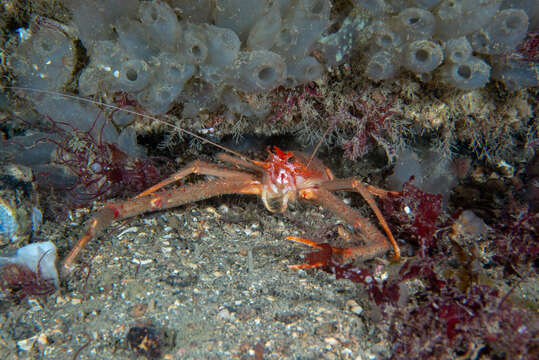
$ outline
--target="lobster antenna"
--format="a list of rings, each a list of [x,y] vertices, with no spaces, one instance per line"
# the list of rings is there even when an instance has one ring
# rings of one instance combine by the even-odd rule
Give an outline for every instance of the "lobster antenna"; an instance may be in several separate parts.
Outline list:
[[[111,109],[125,112],[130,114],[142,116],[144,118],[162,123],[176,130],[184,133],[204,142],[212,145],[226,152],[230,153],[247,161],[252,162],[252,160],[239,153],[206,138],[191,131],[167,122],[154,116],[137,112],[133,110],[123,108],[98,101],[74,95],[66,94],[50,90],[13,86],[0,86],[1,89],[6,89],[19,90],[37,93],[46,94],[53,96],[59,96],[70,99],[77,100]]]
[[[315,147],[307,163],[306,167],[309,168],[310,165],[315,156],[323,142],[329,132],[333,127],[333,126],[332,122],[325,131]]]

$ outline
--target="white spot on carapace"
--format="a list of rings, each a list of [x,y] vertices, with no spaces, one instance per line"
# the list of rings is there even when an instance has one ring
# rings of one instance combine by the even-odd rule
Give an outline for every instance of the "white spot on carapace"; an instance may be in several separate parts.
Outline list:
[[[277,182],[280,184],[287,184],[289,183],[287,173],[288,172],[284,169],[280,169],[277,178]]]

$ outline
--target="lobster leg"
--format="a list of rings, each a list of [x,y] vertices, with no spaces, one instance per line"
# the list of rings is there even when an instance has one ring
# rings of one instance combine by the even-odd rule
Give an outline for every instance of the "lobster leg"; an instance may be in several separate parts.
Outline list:
[[[82,249],[91,239],[95,237],[115,220],[123,219],[136,216],[145,213],[179,206],[185,204],[221,195],[230,194],[252,194],[259,195],[261,191],[261,187],[258,182],[249,177],[239,175],[237,179],[218,180],[190,185],[172,190],[155,193],[149,196],[140,197],[130,200],[106,204],[95,216],[91,218],[83,235],[72,249],[63,262],[62,271],[64,275],[70,273],[73,268],[73,263]]]
[[[338,179],[327,182],[321,185],[325,189],[332,192],[340,190],[357,192],[362,196],[372,209],[390,241],[394,251],[394,258],[397,262],[400,257],[400,250],[392,234],[386,221],[371,195],[382,197],[386,197],[389,195],[398,195],[399,192],[385,190],[369,185],[365,185],[355,178],[349,178],[345,179]]]
[[[289,268],[297,270],[300,269],[308,269],[320,267],[327,265],[327,259],[333,255],[337,255],[343,257],[345,252],[346,252],[347,248],[339,248],[333,247],[328,244],[320,244],[308,239],[290,236],[285,239],[300,243],[320,250],[321,251],[309,254],[310,260],[308,264],[302,264],[290,265]]]
[[[157,191],[167,185],[180,180],[191,174],[207,175],[225,178],[244,177],[242,176],[252,177],[249,173],[242,172],[237,170],[233,170],[221,167],[217,165],[197,160],[190,163],[183,168],[166,179],[152,186],[143,192],[137,195],[136,198],[140,198],[151,194]]]
[[[292,237],[287,238],[322,250],[329,250],[331,254],[336,255],[344,259],[350,258],[369,259],[381,254],[391,249],[391,244],[387,237],[382,233],[366,218],[361,216],[358,211],[348,206],[340,199],[329,191],[324,188],[312,189],[300,192],[300,196],[304,199],[315,203],[329,210],[334,214],[361,231],[369,243],[368,244],[349,248],[340,248],[330,247],[328,249],[326,244],[317,244],[309,240]],[[302,269],[323,266],[328,264],[324,260],[311,264],[302,264],[290,266],[294,269]],[[367,202],[370,204],[375,202],[367,191]],[[400,252],[397,247],[396,257],[398,258]]]

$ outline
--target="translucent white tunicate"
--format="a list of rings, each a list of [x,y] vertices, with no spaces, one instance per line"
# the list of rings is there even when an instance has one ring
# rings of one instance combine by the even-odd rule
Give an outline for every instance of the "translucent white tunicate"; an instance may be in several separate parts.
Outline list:
[[[97,68],[99,70],[105,73],[109,73],[111,76],[113,71],[118,69],[122,64],[129,60],[128,54],[118,43],[106,40],[108,41],[100,41],[92,42],[87,50],[90,57],[90,62],[89,67]]]
[[[164,55],[160,58],[160,68],[156,71],[157,75],[155,80],[149,87],[144,90],[137,96],[137,100],[141,105],[146,107],[151,113],[155,114],[167,112],[177,99],[179,95],[183,90],[185,84],[192,76],[195,70],[193,65],[185,64],[183,65],[179,63],[172,57]]]
[[[247,52],[241,53],[237,61],[238,66],[237,71],[237,79],[236,84],[242,91],[251,91],[255,92],[268,91],[282,84],[286,75],[286,64],[281,56],[273,52],[262,50]]]
[[[509,60],[506,62],[501,62],[495,65],[492,74],[492,78],[502,82],[510,90],[516,90],[524,88],[535,87],[539,87],[539,65],[537,62],[513,60]]]
[[[133,21],[130,19],[122,17],[115,22],[115,29],[118,36],[118,41],[122,48],[129,57],[129,58],[133,58],[147,60],[159,53],[159,43],[157,42],[152,43],[146,33],[147,29],[138,22]]]
[[[464,37],[460,37],[458,38],[450,39],[444,43],[444,55],[446,60],[453,63],[461,63],[467,60],[472,54],[472,48],[468,40]]]
[[[372,80],[380,80],[392,78],[395,74],[398,69],[398,67],[394,62],[390,53],[386,51],[381,51],[374,54],[369,61],[367,65],[366,72],[367,77]]]
[[[43,26],[42,26],[19,46],[13,54],[8,57],[8,63],[13,73],[17,76],[18,84],[20,86],[43,89],[57,89],[62,88],[71,77],[74,64],[72,50],[72,40],[66,37],[61,31]]]
[[[292,58],[301,53],[302,55],[306,49],[305,43],[300,39],[301,35],[299,28],[293,24],[283,24],[274,45],[271,49],[274,52],[279,54],[285,58]],[[301,42],[302,46],[299,45]]]
[[[108,40],[91,42],[87,47],[87,52],[91,62],[83,69],[78,81],[79,85],[79,93],[82,95],[89,95],[96,94],[98,91],[107,89],[113,85],[117,86],[120,69],[122,65],[129,61],[129,57],[126,51],[116,42]]]
[[[88,96],[89,95],[96,94],[99,90],[103,88],[103,84],[106,82],[108,87],[109,80],[113,80],[111,74],[104,73],[98,69],[93,67],[88,67],[83,70],[79,78],[78,85],[79,93],[82,95]]]
[[[198,76],[205,81],[211,84],[215,84],[216,85],[220,84],[227,79],[230,78],[227,74],[222,68],[210,65],[200,65],[198,72]]]
[[[272,50],[280,54],[287,59],[298,59],[308,55],[309,51],[315,42],[320,38],[322,33],[329,25],[330,4],[328,0],[298,0],[294,9],[287,12],[282,21],[282,30],[273,49]]]
[[[295,86],[299,84],[305,83],[319,79],[323,73],[323,67],[314,57],[308,56],[296,62],[289,62],[287,65],[287,75],[292,83],[287,85],[291,86]]]
[[[429,11],[417,8],[407,8],[401,12],[395,17],[393,19],[395,31],[405,38],[406,41],[421,39],[426,39],[430,38],[434,30],[435,24],[435,18]]]
[[[443,62],[443,52],[440,45],[432,41],[426,40],[418,40],[407,45],[403,53],[403,61],[402,65],[407,69],[416,73],[425,73],[430,72],[438,67]]]
[[[137,144],[137,138],[136,133],[134,127],[130,126],[123,129],[119,136],[117,140],[117,144],[120,150],[127,154],[130,158],[135,159],[140,159],[146,157],[146,150],[144,147]]]
[[[177,87],[174,87],[169,84],[153,84],[153,85],[139,93],[137,97],[137,101],[140,105],[144,106],[147,111],[153,114],[158,114],[167,112],[172,106],[177,97],[177,95],[179,92]]]
[[[433,8],[441,2],[441,0],[413,0],[408,2],[413,6],[420,7],[420,8],[429,9],[429,10]]]
[[[528,16],[529,20],[529,31],[531,32],[539,30],[539,2],[536,0],[504,0],[503,5],[502,3],[501,9],[511,8],[514,9],[521,9],[525,11]]]
[[[247,39],[249,31],[258,19],[272,7],[274,2],[273,0],[259,0],[255,1],[235,0],[215,0],[215,9],[214,13],[215,19],[215,25],[220,27],[232,29],[244,43]]]
[[[118,81],[115,87],[123,91],[139,91],[145,88],[148,84],[151,78],[151,73],[150,66],[143,60],[134,59],[126,62],[121,66],[117,74],[117,79]]]
[[[237,35],[231,30],[208,25],[205,25],[208,35],[208,55],[206,61],[207,64],[223,68],[232,64],[234,61],[240,49],[241,43]]]
[[[435,8],[434,13],[437,18],[435,34],[442,39],[446,39],[466,35],[483,28],[495,15],[501,5],[502,0],[443,0],[437,8]]]
[[[274,45],[281,30],[281,24],[282,26],[280,10],[277,2],[275,2],[274,6],[256,22],[249,32],[247,40],[247,48],[251,50],[269,50]]]
[[[402,42],[402,37],[396,32],[388,26],[385,22],[381,21],[376,21],[371,25],[370,30],[373,34],[373,41],[377,48],[381,50],[385,50],[396,49]]]
[[[378,15],[383,14],[386,9],[386,5],[384,0],[353,0],[353,2],[356,6],[370,15]]]
[[[179,50],[180,61],[189,64],[201,64],[205,62],[208,56],[208,40],[206,36],[207,32],[202,25],[187,24],[184,30],[182,39],[179,42],[180,52]]]
[[[43,164],[50,162],[53,158],[57,148],[56,142],[61,142],[60,136],[57,134],[53,134],[37,132],[35,133],[12,137],[8,140],[4,140],[0,141],[0,160],[31,167],[36,165]]]
[[[212,14],[213,8],[212,4],[213,0],[199,0],[195,1],[191,0],[168,0],[172,7],[179,10],[181,19],[189,21],[193,23],[210,23],[212,20]]]
[[[151,36],[152,40],[156,41],[163,47],[168,47],[169,44],[175,44],[177,39],[180,34],[180,27],[173,9],[164,2],[153,0],[155,1],[144,1],[140,3],[139,10],[139,17],[141,21],[147,28],[149,36]]]
[[[331,5],[328,0],[297,0],[297,4],[293,12],[293,17],[299,25],[304,25],[309,26],[314,25],[312,29],[317,28],[320,23],[324,23],[329,16]],[[312,22],[319,22],[319,24],[312,24]]]
[[[183,103],[183,107],[182,116],[187,117],[195,117],[203,108],[209,111],[213,111],[221,105],[219,98],[219,89],[222,87],[217,87],[212,84],[208,83],[201,79],[195,78],[187,83],[179,98]]]
[[[122,107],[122,111],[114,111],[111,116],[111,120],[117,128],[123,128],[132,124],[135,120],[136,108],[129,105]]]
[[[99,141],[114,143],[117,138],[118,134],[113,125],[109,122],[101,109],[95,105],[74,99],[61,96],[55,96],[48,94],[43,95],[37,95],[32,98],[35,109],[41,114],[45,114],[55,121],[56,125],[60,128],[68,132],[75,130],[83,132],[90,132],[91,136]]]
[[[445,82],[460,89],[467,89],[465,90],[480,88],[484,87],[489,80],[490,76],[490,66],[482,59],[475,57],[469,57],[465,62],[444,65],[440,70],[440,73]]]
[[[85,0],[71,0],[62,3],[71,10],[73,23],[75,24],[78,30],[78,36],[87,46],[90,41],[103,40],[111,40],[114,36],[113,27],[109,26],[120,17],[131,17],[136,14],[139,4],[139,0],[122,0],[120,7],[117,1],[105,0],[95,0],[91,1]]]
[[[522,41],[526,36],[528,29],[528,16],[523,10],[517,9],[507,9],[499,12],[488,26],[484,29],[474,34],[470,35],[470,41],[475,51],[482,53],[494,55],[499,55],[513,51]]]

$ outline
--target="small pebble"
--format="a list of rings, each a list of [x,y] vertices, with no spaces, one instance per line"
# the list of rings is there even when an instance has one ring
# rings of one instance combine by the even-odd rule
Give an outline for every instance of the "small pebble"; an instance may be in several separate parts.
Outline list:
[[[129,313],[131,317],[135,318],[139,318],[143,316],[144,316],[148,308],[148,305],[146,304],[136,304],[129,309]]]
[[[363,312],[363,308],[354,300],[351,299],[346,302],[346,308],[351,312],[357,315],[359,315]]]
[[[339,341],[336,339],[332,337],[329,337],[324,339],[325,342],[330,345],[335,346],[339,344]]]
[[[217,314],[217,318],[221,320],[226,321],[234,320],[234,315],[230,313],[227,309],[223,309]]]

